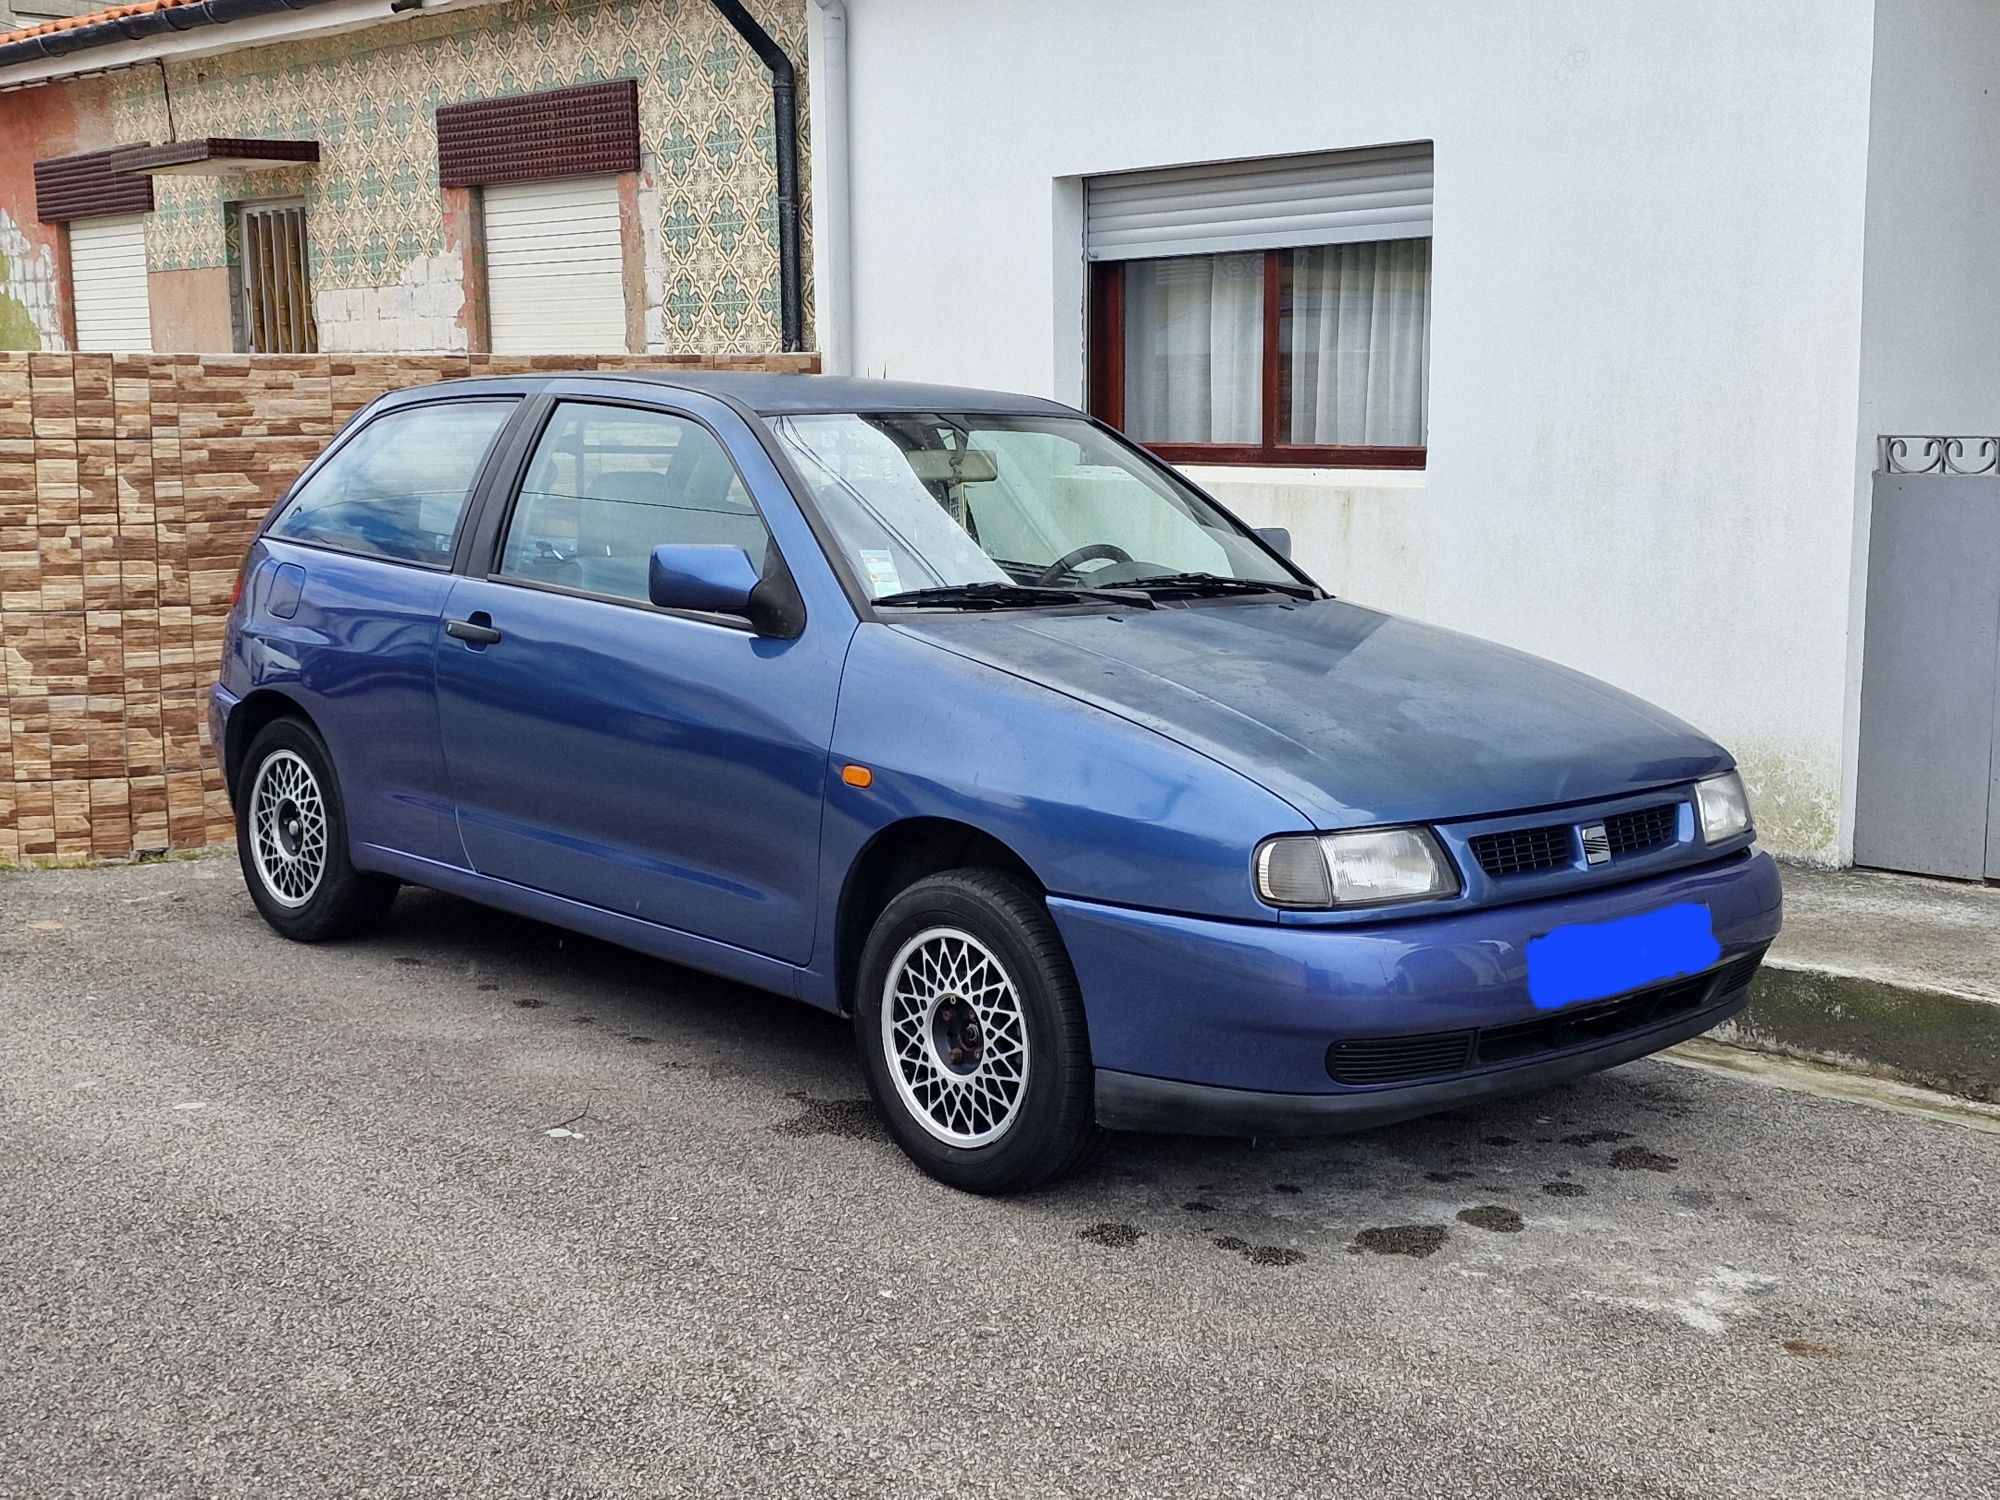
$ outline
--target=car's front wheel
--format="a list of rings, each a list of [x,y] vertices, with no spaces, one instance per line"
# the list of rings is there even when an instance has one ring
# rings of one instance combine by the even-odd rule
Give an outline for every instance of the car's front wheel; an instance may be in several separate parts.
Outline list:
[[[240,773],[235,801],[239,858],[249,894],[267,923],[284,936],[306,943],[356,935],[381,923],[395,897],[397,881],[356,870],[350,860],[344,806],[325,743],[303,719],[281,718],[265,726],[252,741]]]
[[[998,871],[968,868],[924,879],[893,898],[876,922],[862,955],[855,1009],[858,1044],[870,1088],[900,1147],[927,1173],[955,1187],[982,1194],[1020,1191],[1045,1183],[1081,1164],[1099,1137],[1094,1121],[1094,1078],[1082,1005],[1065,949],[1044,904],[1030,889]]]

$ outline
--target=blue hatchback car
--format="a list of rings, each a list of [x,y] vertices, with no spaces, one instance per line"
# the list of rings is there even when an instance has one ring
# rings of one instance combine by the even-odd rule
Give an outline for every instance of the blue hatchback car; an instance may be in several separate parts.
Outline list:
[[[1680,721],[1604,684],[1529,656],[1330,597],[1288,561],[1283,535],[1254,533],[1164,465],[1087,416],[1042,398],[824,377],[718,374],[472,380],[393,393],[361,412],[274,508],[247,559],[211,709],[251,898],[278,933],[307,942],[356,933],[384,918],[400,882],[434,887],[852,1015],[868,1082],[899,1144],[928,1173],[974,1192],[1021,1190],[1064,1172],[1109,1128],[1268,1135],[1351,1129],[1570,1078],[1658,1050],[1734,1015],[1780,920],[1780,889],[1728,753]]]

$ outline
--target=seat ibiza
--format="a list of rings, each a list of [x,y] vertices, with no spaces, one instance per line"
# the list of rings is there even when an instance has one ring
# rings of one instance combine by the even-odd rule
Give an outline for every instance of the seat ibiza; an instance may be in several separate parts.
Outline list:
[[[1289,561],[1283,535],[1251,531],[1173,471],[1078,411],[1028,396],[822,377],[718,374],[473,380],[394,392],[362,411],[272,510],[246,560],[211,709],[251,899],[278,933],[306,942],[358,933],[383,919],[401,882],[450,892],[851,1015],[867,1081],[897,1141],[924,1171],[975,1192],[1021,1190],[1064,1172],[1109,1128],[1266,1135],[1346,1130],[1575,1077],[1692,1037],[1736,1012],[1780,918],[1780,887],[1727,752],[1666,712],[1549,662],[1329,596]]]

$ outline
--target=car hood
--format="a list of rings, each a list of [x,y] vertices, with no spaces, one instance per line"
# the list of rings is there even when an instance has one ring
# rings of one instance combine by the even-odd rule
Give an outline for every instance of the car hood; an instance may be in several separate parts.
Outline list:
[[[1158,732],[1255,780],[1293,805],[1312,827],[1335,827],[1477,816],[1619,795],[1722,771],[1733,764],[1725,752],[1679,719],[1593,678],[1518,651],[1338,600],[1283,604],[1259,601],[1101,613],[928,615],[896,622],[896,628],[977,662],[1043,685]]]

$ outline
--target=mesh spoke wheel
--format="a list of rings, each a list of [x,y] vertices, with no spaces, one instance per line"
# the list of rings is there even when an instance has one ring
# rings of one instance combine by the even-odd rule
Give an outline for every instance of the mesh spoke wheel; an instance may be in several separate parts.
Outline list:
[[[934,927],[916,935],[901,947],[888,967],[881,1010],[882,1044],[895,1087],[916,1122],[936,1140],[961,1148],[979,1147],[999,1139],[1015,1121],[1026,1095],[1030,1059],[1027,1026],[1016,985],[994,953],[974,936],[958,928]]]
[[[259,767],[250,792],[248,816],[252,861],[269,897],[286,908],[304,907],[319,887],[327,866],[328,839],[326,802],[312,769],[301,756],[287,748],[271,753]]]

